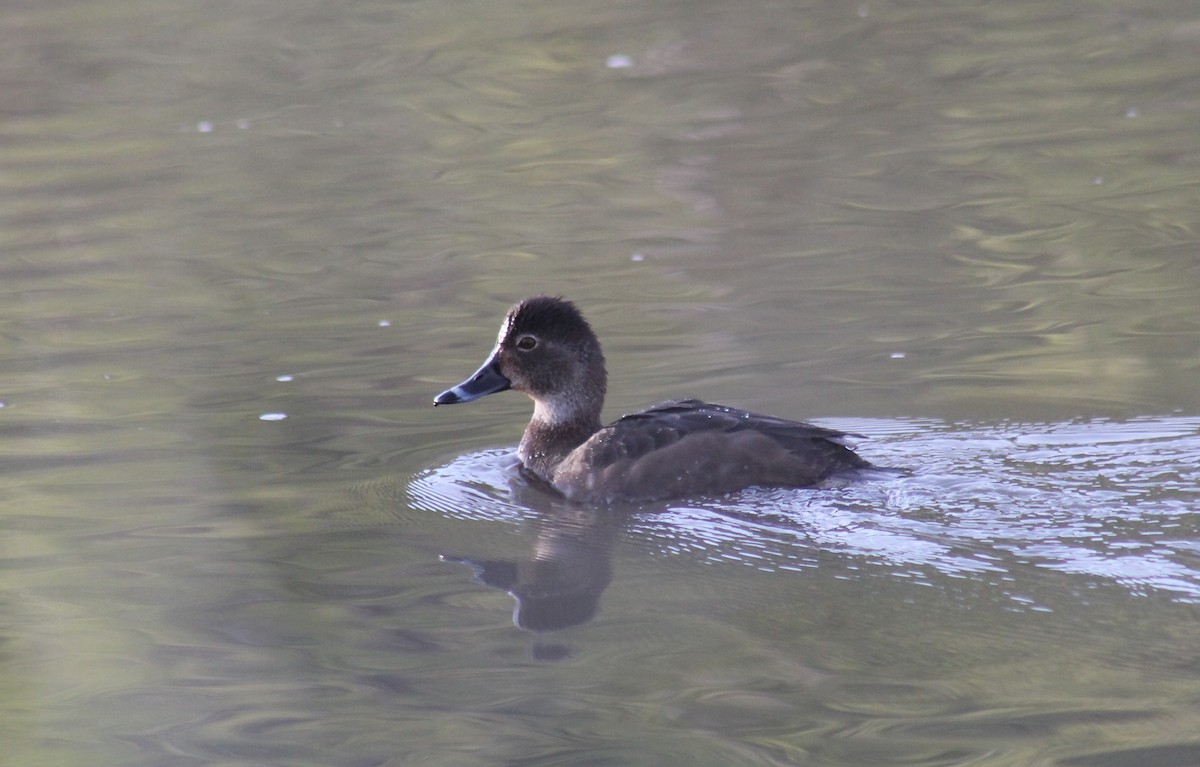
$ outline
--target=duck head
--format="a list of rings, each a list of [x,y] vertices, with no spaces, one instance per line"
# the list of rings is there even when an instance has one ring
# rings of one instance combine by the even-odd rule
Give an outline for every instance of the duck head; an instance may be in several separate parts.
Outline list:
[[[510,389],[527,394],[535,403],[534,420],[551,427],[585,424],[597,429],[606,391],[605,363],[600,344],[590,326],[572,303],[558,297],[539,296],[523,300],[510,309],[500,329],[496,345],[487,359],[471,377],[434,398],[434,406],[466,402]]]

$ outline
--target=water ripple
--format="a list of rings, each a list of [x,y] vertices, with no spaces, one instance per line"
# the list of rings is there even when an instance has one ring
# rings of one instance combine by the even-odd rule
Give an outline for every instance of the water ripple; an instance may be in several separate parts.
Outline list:
[[[894,576],[925,582],[933,576],[978,579],[1005,588],[1016,603],[1033,602],[1012,584],[1018,574],[1054,572],[1117,585],[1135,594],[1162,594],[1176,601],[1200,603],[1200,537],[1193,511],[1200,500],[1200,417],[1154,417],[1125,421],[1093,420],[1052,424],[949,425],[923,421],[839,421],[831,425],[877,435],[862,451],[876,461],[915,468],[914,476],[860,481],[815,490],[751,489],[721,499],[676,503],[638,510],[626,525],[626,538],[665,554],[695,556],[715,562],[736,562],[764,570],[800,570],[817,566],[831,555],[861,560]],[[532,491],[520,480],[510,451],[488,451],[468,455],[416,477],[408,491],[415,507],[461,518],[519,521],[535,518],[548,501],[527,502]]]

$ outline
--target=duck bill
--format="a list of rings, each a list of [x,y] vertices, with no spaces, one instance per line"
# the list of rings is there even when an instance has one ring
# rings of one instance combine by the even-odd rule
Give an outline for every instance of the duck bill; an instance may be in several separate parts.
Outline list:
[[[439,394],[434,400],[434,406],[467,402],[492,394],[508,390],[511,386],[510,380],[500,372],[499,349],[498,347],[484,364],[467,380]]]

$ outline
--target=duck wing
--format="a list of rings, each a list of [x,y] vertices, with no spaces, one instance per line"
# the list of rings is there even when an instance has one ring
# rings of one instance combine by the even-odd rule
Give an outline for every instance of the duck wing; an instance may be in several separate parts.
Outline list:
[[[652,423],[656,426],[680,435],[711,430],[733,433],[747,430],[763,433],[784,444],[806,445],[813,440],[827,440],[848,448],[852,447],[854,439],[867,439],[864,435],[826,428],[803,422],[793,421],[693,399],[663,402],[638,413],[623,416],[609,427],[625,432],[648,428],[647,424]]]
[[[624,417],[597,432],[563,467],[565,474],[574,474],[570,484],[583,485],[603,500],[626,498],[647,499],[724,494],[753,485],[774,486],[804,486],[814,484],[836,473],[872,466],[849,448],[847,441],[858,435],[695,400],[670,401]]]

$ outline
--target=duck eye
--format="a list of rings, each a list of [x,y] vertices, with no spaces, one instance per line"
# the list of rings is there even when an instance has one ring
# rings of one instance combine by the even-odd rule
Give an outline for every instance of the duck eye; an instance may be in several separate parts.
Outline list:
[[[536,337],[529,335],[524,335],[517,340],[516,345],[517,348],[523,351],[529,351],[537,347],[538,341]]]

